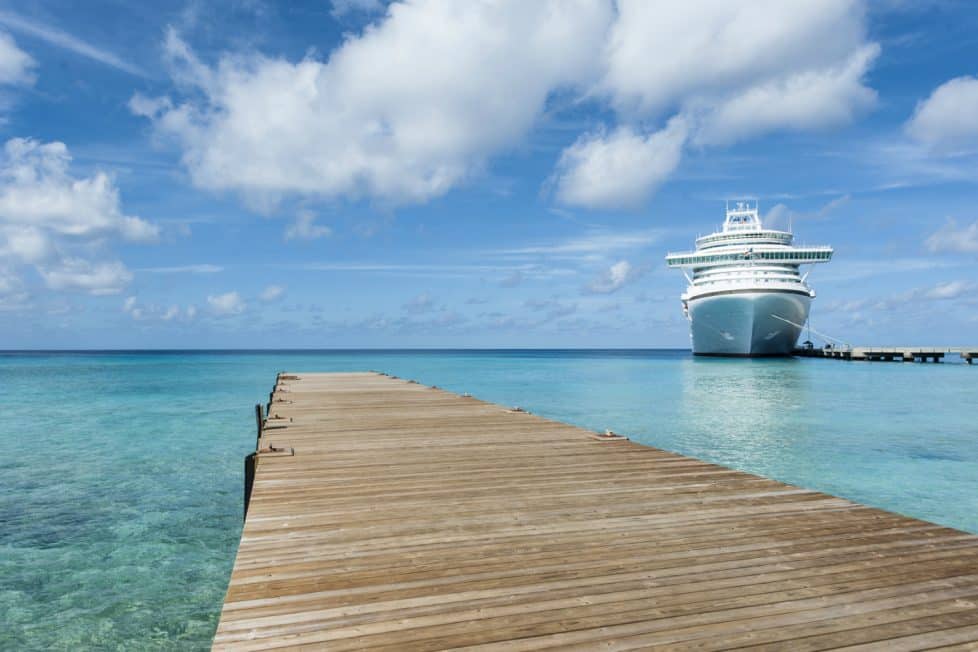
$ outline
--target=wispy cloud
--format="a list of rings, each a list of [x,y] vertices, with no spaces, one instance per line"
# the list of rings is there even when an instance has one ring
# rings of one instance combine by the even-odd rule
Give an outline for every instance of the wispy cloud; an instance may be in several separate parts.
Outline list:
[[[961,264],[936,257],[905,257],[897,258],[870,260],[836,261],[826,266],[826,270],[817,269],[814,273],[820,281],[836,281],[848,283],[854,280],[882,275],[890,276],[898,273],[913,272],[932,269],[955,267]]]
[[[196,274],[205,273],[217,273],[223,271],[223,267],[211,264],[192,264],[191,265],[164,267],[138,268],[134,271],[141,272],[169,274],[188,273]]]
[[[587,285],[582,289],[582,293],[593,294],[609,294],[617,291],[626,285],[631,283],[640,278],[646,270],[642,267],[635,267],[626,260],[622,260],[605,269]]]
[[[26,34],[44,41],[52,45],[72,52],[130,74],[142,77],[149,77],[144,70],[112,53],[94,46],[65,32],[9,12],[0,11],[0,24],[11,30]]]
[[[969,225],[963,225],[959,228],[956,220],[950,217],[940,229],[927,238],[925,244],[928,250],[935,253],[944,251],[962,253],[978,253],[978,220]]]
[[[426,276],[446,276],[451,275],[464,276],[494,274],[508,274],[519,273],[526,276],[550,278],[557,276],[567,276],[577,274],[574,270],[529,264],[512,265],[472,264],[397,264],[362,262],[351,262],[349,263],[312,263],[281,265],[277,267],[301,269],[308,271],[332,271],[358,273],[372,273]]]
[[[497,250],[489,253],[507,256],[532,256],[575,257],[604,255],[648,246],[661,240],[665,233],[663,229],[651,229],[642,231],[622,232],[594,231],[558,242]]]
[[[901,292],[875,298],[867,298],[830,302],[825,305],[823,310],[827,312],[860,313],[867,310],[879,312],[901,308],[910,303],[917,304],[924,302],[949,301],[972,295],[978,284],[973,281],[960,279],[937,283],[933,286],[917,287]]]

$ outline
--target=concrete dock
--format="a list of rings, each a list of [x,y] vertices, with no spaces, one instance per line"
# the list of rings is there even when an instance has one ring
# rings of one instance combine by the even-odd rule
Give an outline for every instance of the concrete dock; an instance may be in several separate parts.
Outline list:
[[[800,357],[810,357],[862,361],[911,362],[940,362],[948,355],[959,355],[966,363],[971,364],[978,358],[978,347],[920,347],[909,346],[905,347],[859,347],[837,348],[796,348],[793,355]]]
[[[315,649],[342,650],[539,650],[723,649],[858,650],[978,649],[978,536],[973,535],[638,444],[617,436],[606,436],[491,403],[375,373],[280,374],[260,429],[250,502],[214,645],[215,650]]]

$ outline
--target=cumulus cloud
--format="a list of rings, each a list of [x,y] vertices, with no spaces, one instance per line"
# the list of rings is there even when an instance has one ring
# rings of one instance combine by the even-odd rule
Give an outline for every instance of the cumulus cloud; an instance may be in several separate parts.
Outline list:
[[[257,207],[270,208],[285,197],[364,198],[393,204],[425,202],[481,173],[491,157],[520,145],[553,98],[594,101],[613,111],[618,122],[606,131],[585,133],[560,156],[554,177],[557,200],[590,208],[631,206],[642,201],[677,168],[685,145],[723,145],[773,130],[821,128],[849,121],[872,106],[877,95],[863,81],[880,48],[866,38],[864,2],[857,0],[827,0],[817,2],[690,0],[679,5],[638,0],[571,0],[447,2],[416,0],[392,3],[359,34],[351,34],[326,58],[311,54],[297,61],[250,52],[222,55],[216,63],[205,62],[171,29],[164,46],[178,92],[168,97],[133,96],[129,107],[178,144],[194,184],[205,189],[237,192]],[[379,3],[369,0],[334,2],[333,13],[380,10]],[[301,220],[291,230],[301,238]]]
[[[332,232],[330,228],[325,226],[315,224],[316,214],[311,211],[303,209],[297,212],[296,221],[285,230],[285,240],[296,239],[310,240],[322,237],[329,236]]]
[[[939,149],[953,149],[978,145],[978,77],[964,76],[949,80],[936,88],[929,97],[918,103],[913,115],[905,127],[909,136],[922,144]]]
[[[880,52],[878,44],[871,44],[859,49],[838,66],[803,71],[749,87],[712,107],[704,109],[699,117],[700,125],[694,138],[695,143],[714,145],[727,144],[769,131],[783,129],[817,129],[848,123],[857,115],[875,105],[877,93],[862,84],[863,77]]]
[[[117,236],[129,241],[146,242],[156,241],[159,233],[158,227],[140,218],[123,213],[118,191],[111,177],[103,171],[84,178],[70,174],[71,156],[66,146],[59,142],[42,143],[30,139],[14,138],[6,142],[0,162],[0,263],[33,265],[51,289],[79,290],[97,294],[116,293],[131,279],[132,275],[120,261],[91,261],[86,256],[99,249],[106,236]]]
[[[634,266],[625,259],[612,265],[597,276],[582,290],[587,293],[598,294],[610,294],[635,281],[643,275],[644,270]]]
[[[926,239],[925,244],[928,250],[935,253],[944,252],[969,253],[973,254],[978,253],[978,220],[972,223],[959,226],[956,220],[949,218],[942,227]]]
[[[629,127],[621,127],[609,134],[602,132],[584,135],[562,153],[556,171],[556,196],[562,203],[590,208],[612,208],[635,207],[641,204],[662,181],[669,177],[679,164],[687,134],[686,121],[678,117],[672,119],[664,129],[646,136],[638,133]]]
[[[565,151],[558,164],[557,198],[565,203],[594,208],[629,206],[644,200],[676,169],[687,142],[700,146],[728,144],[774,130],[822,128],[846,123],[875,104],[876,92],[864,85],[864,76],[879,53],[879,45],[866,41],[863,2],[840,0],[803,4],[764,0],[746,3],[698,0],[673,5],[642,0],[618,0],[618,14],[604,48],[605,71],[594,92],[607,98],[625,123],[609,137],[584,137]],[[668,115],[673,116],[659,132],[641,126]],[[627,169],[629,161],[650,166],[648,171]]]
[[[39,229],[53,235],[86,236],[115,232],[127,239],[137,241],[154,241],[159,232],[157,227],[137,217],[125,215],[121,212],[119,194],[111,177],[104,172],[97,172],[89,177],[76,178],[68,173],[71,157],[67,147],[61,142],[42,143],[31,139],[16,138],[6,141],[0,172],[0,222],[9,225]]]
[[[269,285],[260,293],[260,299],[265,302],[269,302],[277,300],[283,297],[285,293],[285,289],[283,286],[275,285]]]
[[[211,295],[207,297],[207,302],[212,313],[217,316],[231,316],[241,314],[246,308],[246,303],[237,291],[232,291],[218,295]]]
[[[805,72],[821,71],[846,76],[845,64],[865,45],[864,6],[857,0],[828,0],[816,3],[787,3],[776,0],[760,0],[749,2],[727,2],[723,0],[692,0],[679,4],[648,2],[644,0],[618,0],[618,16],[604,49],[608,68],[599,86],[621,113],[643,117],[660,115],[690,106],[715,103],[745,94],[745,90],[789,79]],[[815,96],[816,101],[833,99]]]
[[[391,5],[383,19],[344,41],[325,61],[311,56],[297,62],[257,55],[227,55],[213,68],[200,62],[189,46],[171,31],[165,43],[177,79],[190,87],[184,99],[134,97],[130,109],[151,119],[159,131],[174,137],[184,150],[184,161],[195,184],[206,189],[238,191],[258,202],[271,202],[283,195],[294,194],[327,197],[367,197],[392,202],[419,202],[441,195],[482,168],[488,156],[519,144],[541,113],[552,91],[575,83],[599,65],[595,57],[613,13],[608,2],[572,1],[450,3],[419,0]]]

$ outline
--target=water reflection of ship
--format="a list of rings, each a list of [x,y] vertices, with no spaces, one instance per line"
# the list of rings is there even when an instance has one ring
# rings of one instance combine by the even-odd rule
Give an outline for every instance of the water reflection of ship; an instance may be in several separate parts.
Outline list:
[[[681,452],[756,472],[769,470],[759,465],[798,438],[807,436],[805,430],[785,432],[784,423],[799,419],[786,419],[786,413],[802,409],[804,398],[811,390],[803,362],[795,360],[761,361],[747,364],[730,361],[691,359],[681,366],[680,377],[682,388],[677,422],[682,424],[685,449]]]

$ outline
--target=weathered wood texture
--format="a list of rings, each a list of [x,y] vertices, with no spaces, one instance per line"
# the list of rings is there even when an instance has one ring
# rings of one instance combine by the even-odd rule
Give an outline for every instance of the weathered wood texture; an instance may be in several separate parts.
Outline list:
[[[260,445],[295,448],[295,455],[259,455],[252,498],[214,645],[215,649],[431,650],[462,647],[499,650],[578,649],[624,650],[659,647],[672,649],[903,650],[978,647],[978,537],[623,440],[599,442],[587,431],[471,398],[376,374],[303,374],[279,381]]]

